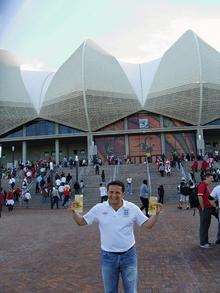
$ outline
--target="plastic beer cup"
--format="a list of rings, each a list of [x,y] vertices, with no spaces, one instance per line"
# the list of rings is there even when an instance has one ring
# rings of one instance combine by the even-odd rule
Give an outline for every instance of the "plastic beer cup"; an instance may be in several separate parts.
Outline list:
[[[149,209],[148,211],[150,215],[156,215],[157,201],[157,197],[153,196],[151,196],[149,200]]]
[[[82,213],[83,211],[83,194],[76,194],[75,197],[75,211],[79,213]]]

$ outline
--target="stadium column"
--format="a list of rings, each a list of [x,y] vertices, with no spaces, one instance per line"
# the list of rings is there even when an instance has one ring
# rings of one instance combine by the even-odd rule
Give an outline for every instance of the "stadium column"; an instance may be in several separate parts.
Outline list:
[[[161,150],[162,154],[165,154],[166,156],[165,151],[166,153],[165,146],[165,137],[164,133],[161,133]],[[163,128],[164,128],[163,117],[164,116],[160,115],[160,127]]]
[[[202,130],[199,126],[199,128],[197,128],[197,135],[196,139],[197,149],[197,153],[198,155],[202,155],[203,156],[205,152],[205,146],[203,134],[203,128]]]
[[[88,164],[90,164],[91,163],[93,159],[93,155],[97,155],[97,148],[94,143],[93,136],[91,133],[88,133],[87,136],[87,154]]]
[[[59,139],[55,139],[55,159],[56,165],[59,165]]]
[[[25,164],[27,161],[27,142],[26,141],[22,141],[22,162]]]
[[[129,143],[128,134],[125,134],[125,153],[126,157],[129,156]],[[124,120],[124,129],[127,130],[128,128],[128,122],[126,117]]]
[[[27,160],[27,143],[26,141],[22,141],[22,162],[25,164]],[[26,137],[26,125],[23,125],[23,137]]]

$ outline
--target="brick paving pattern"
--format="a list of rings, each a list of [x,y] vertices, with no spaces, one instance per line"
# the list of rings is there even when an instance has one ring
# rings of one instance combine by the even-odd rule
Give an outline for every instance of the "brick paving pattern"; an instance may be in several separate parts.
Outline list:
[[[97,225],[80,227],[73,223],[71,214],[65,210],[51,210],[23,209],[19,208],[10,214],[5,210],[0,221],[0,292],[4,293],[61,292],[83,292],[87,293],[92,292],[96,293],[103,292],[99,262],[99,234]],[[192,211],[178,211],[174,205],[167,205],[159,221],[152,230],[144,231],[139,228],[136,229],[136,237],[138,256],[139,281],[138,292],[149,292],[154,293],[159,292],[176,293],[189,292],[209,292],[214,293],[220,292],[220,247],[216,246],[208,250],[203,250],[198,247],[198,215],[192,217]],[[211,240],[215,240],[215,236],[217,228],[217,222],[213,217],[210,232]]]

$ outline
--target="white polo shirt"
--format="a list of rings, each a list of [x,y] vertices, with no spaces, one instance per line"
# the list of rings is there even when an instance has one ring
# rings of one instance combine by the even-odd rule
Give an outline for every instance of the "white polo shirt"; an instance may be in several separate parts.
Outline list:
[[[89,225],[95,222],[99,224],[100,235],[101,241],[101,249],[106,251],[113,252],[123,252],[128,250],[135,244],[135,240],[133,231],[133,227],[135,223],[140,226],[149,219],[141,212],[139,207],[132,203],[127,201],[123,200],[123,206],[116,211],[110,206],[108,201],[101,203],[97,204],[86,214],[83,217],[87,223]]]
[[[220,185],[218,185],[212,190],[211,195],[211,196],[217,200],[218,200],[220,206]]]

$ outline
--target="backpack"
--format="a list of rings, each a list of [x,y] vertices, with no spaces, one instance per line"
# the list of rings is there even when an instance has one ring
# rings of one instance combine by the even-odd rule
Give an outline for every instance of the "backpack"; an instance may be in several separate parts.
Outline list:
[[[180,192],[181,194],[186,196],[189,195],[189,188],[186,182],[181,182],[180,185]]]
[[[195,188],[189,188],[190,192],[189,197],[189,201],[190,207],[191,209],[195,209],[199,207],[200,205],[198,197],[198,185],[196,185]]]

